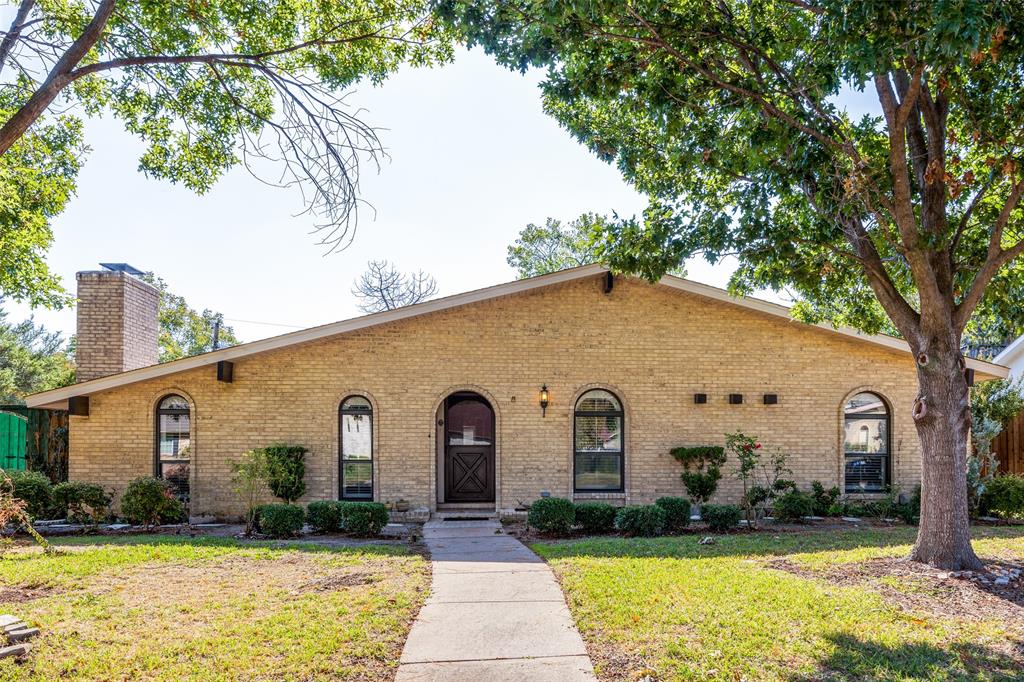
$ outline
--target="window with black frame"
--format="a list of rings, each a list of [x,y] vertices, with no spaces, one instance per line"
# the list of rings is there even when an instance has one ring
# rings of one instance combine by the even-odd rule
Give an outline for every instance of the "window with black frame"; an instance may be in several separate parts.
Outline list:
[[[845,405],[844,416],[845,489],[846,493],[872,493],[885,491],[889,483],[890,473],[890,411],[884,399],[875,393],[863,392],[855,395]]]
[[[597,389],[586,392],[577,401],[574,414],[574,487],[577,492],[619,492],[623,491],[624,465],[623,432],[624,417],[621,402],[614,394],[605,390]]]
[[[168,482],[177,497],[184,501],[188,501],[189,491],[191,451],[190,430],[190,406],[187,400],[179,395],[167,395],[157,405],[157,436],[155,470],[155,476]]]
[[[340,481],[339,490],[341,500],[373,500],[373,416],[371,403],[363,396],[350,396],[342,402],[340,410],[340,458],[339,469]]]

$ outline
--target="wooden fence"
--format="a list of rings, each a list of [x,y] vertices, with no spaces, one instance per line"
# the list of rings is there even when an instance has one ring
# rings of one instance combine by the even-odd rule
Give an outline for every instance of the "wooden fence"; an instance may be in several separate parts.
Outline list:
[[[22,447],[23,468],[44,473],[55,482],[66,481],[68,476],[68,412],[62,411],[26,408],[20,405],[0,405],[0,411],[18,419],[25,424],[20,436]]]
[[[992,442],[992,449],[999,459],[999,472],[1006,473],[1024,475],[1024,412],[1021,412],[1004,425],[1004,429]]]

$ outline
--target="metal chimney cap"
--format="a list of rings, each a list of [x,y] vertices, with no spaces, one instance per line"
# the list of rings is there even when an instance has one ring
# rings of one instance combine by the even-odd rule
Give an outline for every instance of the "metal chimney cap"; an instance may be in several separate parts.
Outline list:
[[[126,263],[100,263],[99,265],[107,270],[117,272],[123,272],[130,275],[138,277],[144,275],[144,272]]]

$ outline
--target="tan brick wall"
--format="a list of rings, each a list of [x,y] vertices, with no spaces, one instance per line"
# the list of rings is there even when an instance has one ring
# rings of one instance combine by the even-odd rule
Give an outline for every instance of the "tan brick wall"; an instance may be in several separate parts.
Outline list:
[[[157,312],[159,295],[155,288],[137,278],[122,272],[103,271],[77,272],[77,294],[78,298],[76,352],[77,380],[84,381],[155,364],[157,360]]]
[[[310,449],[307,468],[308,500],[337,497],[338,407],[344,396],[360,392],[374,403],[375,498],[384,501],[406,498],[416,505],[436,505],[436,413],[444,397],[456,390],[474,388],[493,401],[497,413],[498,507],[535,499],[542,490],[569,497],[572,484],[572,411],[575,398],[591,386],[610,388],[623,399],[626,416],[626,502],[645,502],[667,494],[683,494],[679,465],[667,453],[672,446],[723,442],[725,433],[740,429],[790,453],[794,476],[803,486],[815,479],[839,485],[842,473],[842,406],[851,393],[871,388],[885,397],[892,406],[894,480],[905,489],[919,480],[919,451],[909,412],[916,389],[915,369],[908,355],[721,302],[622,278],[607,296],[598,276],[491,300],[237,360],[232,384],[217,382],[213,366],[92,395],[90,417],[72,417],[70,477],[121,487],[131,478],[153,472],[154,404],[169,392],[185,394],[193,403],[193,514],[231,515],[241,512],[230,486],[230,462],[246,449],[278,441],[301,443]],[[717,501],[736,500],[738,488],[730,465]],[[551,403],[544,418],[538,404],[539,386],[549,386]],[[779,394],[779,404],[765,407],[760,396],[768,391]],[[743,405],[727,405],[728,393],[744,393]],[[707,405],[694,405],[695,392],[708,393]]]

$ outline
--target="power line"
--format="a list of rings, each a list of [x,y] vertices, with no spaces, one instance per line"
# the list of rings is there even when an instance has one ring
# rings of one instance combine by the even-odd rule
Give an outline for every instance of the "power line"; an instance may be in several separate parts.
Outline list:
[[[309,328],[309,326],[295,325],[257,321],[247,320],[232,318],[226,318],[225,316],[224,320],[230,322],[259,325],[280,327],[296,329],[304,329]]]

